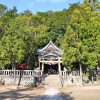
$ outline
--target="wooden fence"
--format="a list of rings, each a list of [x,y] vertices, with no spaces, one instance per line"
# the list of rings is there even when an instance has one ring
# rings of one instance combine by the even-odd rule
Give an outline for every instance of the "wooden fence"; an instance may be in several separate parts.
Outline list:
[[[43,72],[40,70],[41,71],[27,70],[0,70],[0,76],[1,76],[0,80],[3,82],[5,83],[3,84],[17,85],[28,85],[34,81],[35,81],[34,78],[34,77],[41,78],[43,76]]]

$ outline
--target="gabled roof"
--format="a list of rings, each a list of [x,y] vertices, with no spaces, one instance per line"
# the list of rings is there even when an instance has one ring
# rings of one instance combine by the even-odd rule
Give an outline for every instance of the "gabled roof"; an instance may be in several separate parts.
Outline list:
[[[62,53],[62,50],[60,49],[55,45],[54,44],[51,40],[43,49],[40,50],[43,51],[50,51],[48,50],[57,51],[61,51]]]
[[[52,52],[58,55],[62,55],[62,50],[60,49],[55,45],[54,44],[51,40],[44,48],[37,50],[37,53],[40,55],[46,55],[51,53],[49,52]]]

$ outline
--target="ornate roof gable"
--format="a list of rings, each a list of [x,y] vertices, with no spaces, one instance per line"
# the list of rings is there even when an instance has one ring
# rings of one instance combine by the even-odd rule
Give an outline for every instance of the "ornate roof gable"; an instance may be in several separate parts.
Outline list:
[[[38,55],[45,55],[43,56],[48,55],[50,55],[48,54],[54,53],[58,55],[62,55],[62,50],[60,49],[55,45],[54,44],[51,40],[44,48],[40,49],[36,52],[38,52]]]
[[[55,45],[54,44],[51,40],[44,48],[40,50],[41,52],[46,51],[57,51],[62,52],[62,50],[60,49]]]

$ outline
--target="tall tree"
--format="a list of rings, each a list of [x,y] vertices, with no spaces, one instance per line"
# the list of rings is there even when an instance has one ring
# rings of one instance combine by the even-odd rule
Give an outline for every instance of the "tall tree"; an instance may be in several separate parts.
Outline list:
[[[71,68],[72,63],[78,62],[80,65],[80,69],[81,67],[81,65],[84,58],[83,57],[84,53],[84,49],[87,47],[82,43],[81,39],[82,41],[82,32],[85,27],[86,26],[85,21],[79,10],[75,9],[77,10],[74,10],[74,11],[71,18],[70,24],[67,28],[66,30],[66,34],[64,35],[63,48],[64,52],[63,57],[63,59],[65,63],[67,62]]]
[[[12,64],[13,68],[17,67],[16,66],[16,63],[20,63],[24,58],[25,54],[27,50],[26,51],[27,47],[27,42],[28,36],[24,31],[24,27],[22,22],[18,22],[20,21],[16,19],[13,20],[13,19],[9,22],[8,26],[5,27],[5,32],[1,40],[2,49],[1,54],[3,54],[4,62],[6,61],[5,65],[6,64]]]
[[[74,11],[71,18],[70,24],[67,28],[67,29],[66,33],[64,37],[63,46],[62,46],[64,51],[63,58],[63,59],[65,63],[69,63],[70,65],[70,66],[75,62],[79,62],[79,63],[88,67],[88,69],[94,69],[96,66],[98,61],[98,57],[100,54],[99,49],[100,51],[99,47],[100,49],[99,41],[100,33],[99,35],[100,30],[100,26],[99,22],[100,22],[99,12],[96,10],[91,10],[91,4],[85,0],[83,4],[81,6],[80,4],[80,9],[76,10],[74,10]]]

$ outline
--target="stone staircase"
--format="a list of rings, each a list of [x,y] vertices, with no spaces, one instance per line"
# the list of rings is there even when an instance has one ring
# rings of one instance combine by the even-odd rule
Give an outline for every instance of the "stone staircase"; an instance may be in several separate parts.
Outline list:
[[[42,100],[64,100],[59,90],[59,87],[61,87],[60,80],[60,79],[59,75],[52,75],[54,74],[47,76],[45,79],[45,85],[46,91],[45,89],[44,98],[43,96]]]
[[[45,80],[45,86],[54,87],[61,87],[61,83],[59,75],[50,75],[46,77]]]

